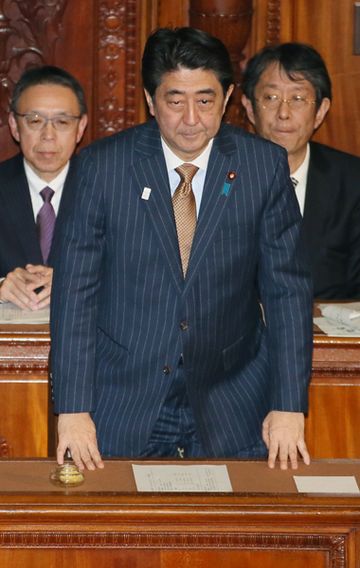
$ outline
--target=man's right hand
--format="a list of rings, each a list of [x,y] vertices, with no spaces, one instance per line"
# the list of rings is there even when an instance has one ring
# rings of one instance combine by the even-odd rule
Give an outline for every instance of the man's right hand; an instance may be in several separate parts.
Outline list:
[[[64,456],[67,450],[70,450],[72,459],[80,471],[85,469],[93,470],[97,468],[103,469],[104,465],[99,452],[97,442],[95,425],[89,413],[73,413],[65,414],[59,414],[58,421],[58,434],[57,461],[60,466],[64,463]]]
[[[50,303],[50,298],[53,269],[42,265],[28,265],[24,268],[19,267],[8,273],[4,280],[0,284],[0,300],[3,302],[10,302],[25,310],[35,310],[44,307]],[[34,291],[42,287],[42,291],[38,294]]]

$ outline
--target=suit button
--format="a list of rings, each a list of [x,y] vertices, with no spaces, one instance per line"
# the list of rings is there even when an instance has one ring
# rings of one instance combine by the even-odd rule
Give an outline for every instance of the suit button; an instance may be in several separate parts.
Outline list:
[[[183,320],[185,321],[180,322],[180,328],[182,331],[186,331],[187,330],[189,326],[187,321]]]
[[[170,374],[171,370],[171,368],[170,367],[166,365],[166,366],[163,367],[163,374],[167,375]]]

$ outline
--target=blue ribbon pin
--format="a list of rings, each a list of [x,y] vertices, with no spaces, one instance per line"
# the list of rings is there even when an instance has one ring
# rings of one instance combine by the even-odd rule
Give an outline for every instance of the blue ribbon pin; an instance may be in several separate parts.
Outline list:
[[[230,191],[231,185],[231,184],[236,177],[236,172],[232,171],[231,171],[229,172],[228,173],[226,179],[222,188],[221,195],[223,195],[227,197]]]

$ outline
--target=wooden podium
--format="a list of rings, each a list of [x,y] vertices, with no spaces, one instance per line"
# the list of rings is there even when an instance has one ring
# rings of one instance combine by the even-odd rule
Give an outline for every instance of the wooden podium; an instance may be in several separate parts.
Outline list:
[[[26,325],[0,326],[0,455],[11,457],[45,457],[53,454],[55,439],[53,432],[54,421],[48,399],[48,356],[50,345],[48,326]],[[310,407],[306,425],[306,438],[311,455],[315,458],[360,458],[360,338],[333,338],[320,335],[314,335],[313,373],[309,394]]]
[[[78,488],[64,489],[52,485],[48,478],[56,463],[42,460],[22,461],[0,460],[0,566],[8,568],[110,568],[308,568],[360,568],[360,495],[297,494],[292,471],[269,470],[265,462],[205,462],[210,463],[226,463],[234,493],[136,493],[130,461],[115,460],[105,462],[105,469],[85,473],[85,483]],[[353,475],[360,487],[360,461],[331,461],[314,462],[309,466],[300,465],[297,475]]]

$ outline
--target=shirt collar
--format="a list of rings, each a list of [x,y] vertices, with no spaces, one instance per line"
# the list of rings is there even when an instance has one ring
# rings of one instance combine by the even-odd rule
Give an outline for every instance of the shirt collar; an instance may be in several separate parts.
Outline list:
[[[212,149],[213,139],[211,139],[206,147],[203,151],[198,157],[191,161],[187,162],[177,156],[170,148],[161,136],[161,141],[165,159],[168,171],[173,170],[180,165],[184,163],[189,163],[193,164],[199,168],[199,169],[206,170],[211,150]]]
[[[300,166],[299,166],[295,172],[291,173],[291,177],[296,179],[299,185],[306,185],[308,171],[310,156],[310,146],[308,142],[306,149],[306,154],[304,160]]]
[[[24,157],[24,166],[26,177],[31,191],[35,191],[38,193],[46,186],[51,187],[55,193],[63,188],[68,171],[69,170],[70,162],[67,163],[61,171],[51,182],[47,182],[37,175],[26,160]]]

